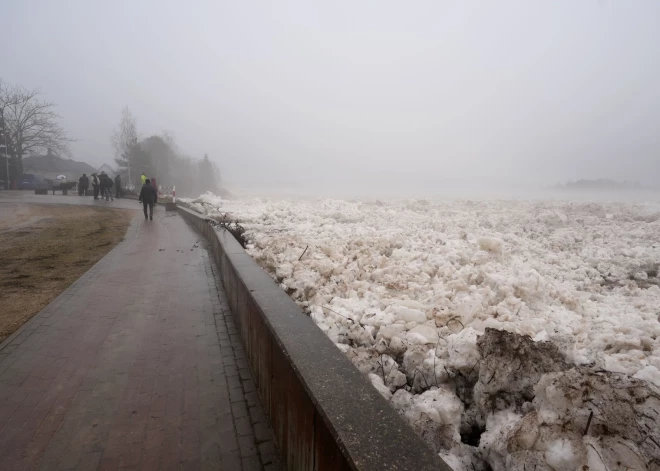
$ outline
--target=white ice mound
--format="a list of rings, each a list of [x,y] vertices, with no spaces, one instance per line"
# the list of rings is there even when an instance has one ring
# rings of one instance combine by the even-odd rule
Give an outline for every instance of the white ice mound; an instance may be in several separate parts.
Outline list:
[[[297,200],[221,200],[205,195],[187,205],[210,218],[228,213],[247,229],[248,252],[267,271],[371,382],[406,418],[416,430],[459,471],[584,469],[653,469],[658,466],[655,429],[643,418],[658,411],[653,394],[660,379],[660,221],[656,206],[613,203],[494,201],[473,202]],[[439,410],[428,398],[439,394],[450,410]],[[588,434],[584,434],[590,411],[593,415]],[[613,384],[613,374],[620,374],[620,385]],[[619,424],[640,423],[637,429]]]

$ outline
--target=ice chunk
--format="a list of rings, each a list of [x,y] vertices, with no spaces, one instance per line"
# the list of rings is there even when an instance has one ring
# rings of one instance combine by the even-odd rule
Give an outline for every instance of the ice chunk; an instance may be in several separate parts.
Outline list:
[[[493,237],[480,237],[477,239],[477,243],[480,249],[489,252],[497,254],[501,254],[503,250],[504,243],[502,239],[497,238]]]
[[[428,348],[421,346],[413,346],[407,350],[404,354],[403,359],[403,366],[409,378],[412,378],[415,374],[415,372],[422,364],[426,355]]]
[[[556,471],[561,471],[576,470],[581,462],[580,457],[575,451],[570,441],[566,439],[559,439],[550,443],[545,453],[545,457],[548,464]]]
[[[463,404],[454,393],[443,388],[437,388],[425,392],[413,399],[419,409],[419,413],[428,415],[434,422],[453,425],[457,427],[460,423]]]
[[[405,343],[397,336],[392,336],[389,345],[389,351],[396,355],[397,355],[404,352],[405,351],[407,347]]]
[[[479,333],[470,326],[456,334],[450,335],[446,338],[449,358],[447,366],[460,371],[476,371],[481,358],[477,345]]]
[[[386,400],[390,400],[392,398],[392,394],[390,390],[384,383],[382,377],[370,372],[368,376],[372,384],[378,391]]]
[[[438,340],[437,329],[426,324],[418,325],[409,331],[408,334],[412,334],[420,336],[423,341],[421,343],[431,344],[435,344]]]
[[[350,346],[346,344],[335,343],[338,349],[344,353],[346,353],[350,350]]]
[[[543,222],[550,227],[560,227],[564,225],[567,221],[567,216],[559,211],[551,210],[547,210],[540,213],[537,219]]]
[[[426,315],[423,311],[416,309],[408,308],[401,306],[391,306],[396,318],[405,322],[410,322],[423,323],[427,321]]]
[[[514,452],[524,450],[528,450],[532,449],[539,435],[538,415],[536,411],[532,411],[516,424],[516,426],[509,438],[507,447],[510,452]]]
[[[409,392],[404,389],[400,389],[394,393],[392,397],[392,404],[394,408],[402,412],[408,409],[412,404],[413,399],[413,395]]]
[[[460,443],[460,437],[458,430],[463,410],[463,404],[454,393],[443,388],[433,388],[419,395],[411,396],[402,390],[397,391],[392,398],[393,405],[406,417],[420,436],[433,448],[437,451],[448,450]]]
[[[402,334],[405,330],[405,326],[400,324],[393,324],[391,325],[384,326],[380,328],[376,338],[380,338],[391,339],[395,336]]]
[[[660,370],[654,366],[649,365],[643,368],[637,372],[634,376],[635,378],[644,380],[654,384],[658,387],[660,387]]]
[[[517,422],[521,419],[520,415],[507,410],[497,412],[488,416],[486,424],[486,431],[481,435],[479,447],[482,455],[494,470],[500,470],[504,471],[506,468],[505,461],[508,453],[507,448],[507,439],[514,429]]]
[[[598,470],[602,470],[623,469],[633,471],[645,471],[652,468],[648,468],[638,447],[633,442],[617,437],[609,437],[607,436],[598,438],[586,436],[583,440],[587,446],[587,455],[589,471]]]

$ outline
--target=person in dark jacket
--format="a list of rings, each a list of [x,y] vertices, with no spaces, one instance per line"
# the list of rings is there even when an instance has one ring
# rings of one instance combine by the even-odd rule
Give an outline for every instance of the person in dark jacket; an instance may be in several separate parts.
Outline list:
[[[114,201],[111,190],[113,186],[113,181],[111,177],[104,173],[103,172],[103,176],[105,183],[105,197],[106,201],[110,200]]]
[[[143,203],[143,208],[145,217],[145,221],[147,219],[153,220],[153,212],[154,206],[157,201],[157,193],[151,184],[150,180],[146,178],[145,184],[142,186],[139,197],[139,202]],[[149,206],[149,216],[147,213],[147,206]]]
[[[97,200],[99,196],[100,186],[100,182],[97,174],[93,172],[92,177],[93,195],[95,200]]]
[[[78,185],[78,195],[81,196],[86,195],[86,193],[89,187],[89,180],[85,173],[84,173],[80,179],[79,178]]]
[[[121,178],[119,174],[115,176],[115,196],[116,198],[120,198],[121,184]]]
[[[106,199],[108,202],[111,198],[110,189],[112,186],[112,181],[106,173],[102,172],[99,178],[100,180],[100,195],[101,199]]]

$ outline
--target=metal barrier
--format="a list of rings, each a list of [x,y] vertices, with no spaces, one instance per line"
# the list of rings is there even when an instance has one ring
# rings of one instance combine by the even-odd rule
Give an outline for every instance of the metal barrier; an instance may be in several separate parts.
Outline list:
[[[170,198],[172,199],[172,203],[176,203],[176,187],[175,185],[171,186],[165,186],[159,185],[158,192],[158,197],[161,198]]]

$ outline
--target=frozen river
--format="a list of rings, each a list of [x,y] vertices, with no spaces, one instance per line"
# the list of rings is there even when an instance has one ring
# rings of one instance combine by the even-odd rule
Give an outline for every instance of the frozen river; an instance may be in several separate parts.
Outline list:
[[[411,424],[455,469],[574,469],[618,469],[617,461],[633,469],[652,469],[652,459],[660,459],[660,437],[657,425],[646,425],[644,416],[660,421],[660,278],[660,215],[658,202],[460,201],[403,200],[373,201],[318,199],[249,199],[223,200],[207,194],[189,203],[196,210],[211,215],[228,214],[245,225],[250,243],[247,250],[289,294]],[[612,392],[623,389],[631,393],[620,397]]]

